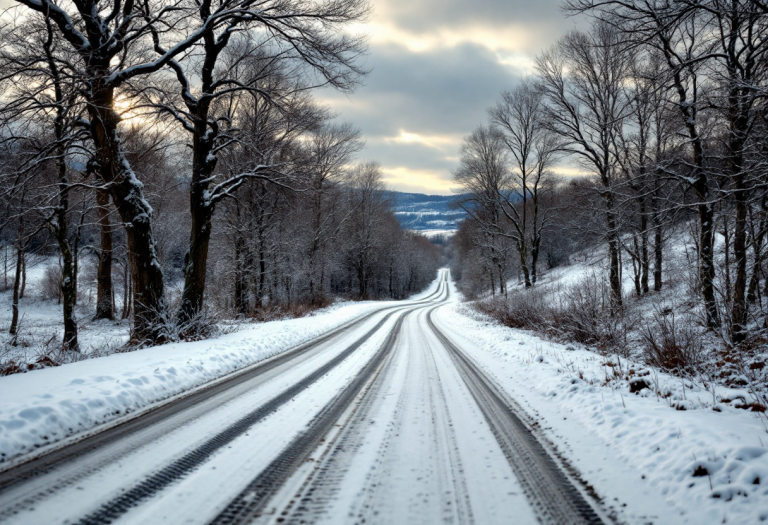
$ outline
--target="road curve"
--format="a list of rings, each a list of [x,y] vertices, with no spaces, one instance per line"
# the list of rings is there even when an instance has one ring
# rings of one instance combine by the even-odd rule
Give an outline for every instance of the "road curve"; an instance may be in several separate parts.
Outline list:
[[[422,300],[397,302],[355,319],[323,336],[95,434],[0,472],[0,522],[25,524],[184,523],[393,523],[529,523],[593,525],[607,522],[599,508],[548,452],[519,408],[432,320],[432,312],[448,302],[450,290],[447,271],[442,271],[435,292]]]
[[[477,367],[471,359],[436,326],[431,317],[438,304],[405,317],[393,353],[367,388],[314,451],[303,454],[309,461],[295,472],[260,510],[241,523],[510,523],[529,523],[590,525],[608,522],[579,484],[569,477],[533,432],[520,408]]]

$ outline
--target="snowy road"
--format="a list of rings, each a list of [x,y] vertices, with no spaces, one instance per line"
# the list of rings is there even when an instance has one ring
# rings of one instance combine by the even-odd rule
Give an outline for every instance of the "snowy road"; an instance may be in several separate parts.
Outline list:
[[[449,297],[448,275],[444,272],[434,293],[422,300],[392,303],[348,323],[319,338],[106,431],[0,473],[0,522],[9,524],[98,523],[455,523],[580,524],[603,523],[590,500],[540,444],[528,418],[444,332],[431,316]]]

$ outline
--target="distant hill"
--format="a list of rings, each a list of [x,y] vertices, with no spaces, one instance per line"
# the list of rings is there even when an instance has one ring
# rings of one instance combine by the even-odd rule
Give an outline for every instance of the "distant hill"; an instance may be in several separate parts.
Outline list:
[[[395,214],[403,227],[407,229],[421,232],[428,236],[441,235],[452,235],[458,228],[458,222],[466,217],[466,213],[460,209],[451,209],[450,203],[456,200],[460,196],[454,195],[449,196],[427,195],[423,194],[388,191],[387,195],[394,202]]]

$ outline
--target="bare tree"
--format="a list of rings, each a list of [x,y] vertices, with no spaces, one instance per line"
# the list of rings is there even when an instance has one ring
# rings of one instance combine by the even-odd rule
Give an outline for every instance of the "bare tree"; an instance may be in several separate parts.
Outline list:
[[[568,9],[577,12],[590,12],[620,32],[627,48],[649,44],[663,55],[668,81],[676,95],[676,104],[683,128],[687,134],[691,151],[691,160],[684,173],[679,173],[696,194],[699,219],[699,279],[706,312],[707,325],[713,329],[720,326],[715,290],[715,270],[713,253],[714,227],[714,207],[706,161],[706,139],[699,116],[702,105],[701,81],[700,72],[702,62],[710,56],[711,49],[707,41],[705,24],[693,3],[683,2],[670,3],[661,1],[635,2],[575,0],[567,2]]]
[[[367,162],[357,166],[352,170],[349,190],[350,196],[349,208],[353,212],[347,230],[347,258],[357,278],[359,298],[365,300],[370,298],[371,292],[371,283],[373,275],[374,258],[381,239],[381,219],[384,212],[390,207],[383,193],[382,175],[380,166],[374,162]]]
[[[19,0],[18,4],[49,19],[56,30],[56,39],[67,43],[73,54],[72,69],[82,74],[80,94],[84,98],[89,117],[88,124],[94,145],[94,165],[98,175],[108,190],[127,230],[132,266],[132,276],[136,301],[133,336],[137,342],[155,342],[163,340],[163,315],[164,309],[162,269],[155,256],[155,241],[152,229],[152,211],[144,196],[142,185],[123,155],[118,126],[121,118],[115,107],[117,90],[130,79],[159,71],[173,58],[189,49],[201,36],[198,31],[191,31],[185,36],[182,29],[184,5],[180,2],[172,6],[154,5],[148,2],[137,4],[131,0],[124,4],[119,0],[111,2],[86,1],[61,6],[49,0]],[[182,35],[169,52],[159,58],[144,60],[134,52],[151,34],[154,25],[164,28],[165,36]],[[153,23],[145,23],[142,15],[145,11]]]
[[[310,135],[308,153],[311,163],[308,173],[310,186],[309,207],[311,229],[307,256],[310,298],[315,303],[321,302],[326,289],[326,281],[328,274],[328,251],[350,215],[341,213],[343,209],[339,204],[342,198],[339,186],[347,181],[349,174],[344,167],[362,146],[358,130],[347,124],[325,126]]]
[[[61,49],[49,18],[34,16],[17,27],[4,30],[0,35],[4,50],[0,54],[0,84],[5,90],[6,98],[0,106],[0,117],[7,132],[4,138],[7,144],[20,146],[24,152],[23,159],[5,178],[7,190],[12,191],[15,185],[22,184],[22,201],[33,202],[28,209],[19,209],[19,225],[21,229],[30,210],[38,210],[41,221],[52,233],[57,242],[61,257],[61,290],[64,330],[63,349],[78,352],[77,321],[74,309],[77,301],[77,243],[72,242],[70,220],[72,187],[69,164],[78,156],[87,156],[87,133],[80,124],[83,108],[78,102],[77,82],[66,52]],[[17,297],[23,296],[24,282],[23,278]],[[26,263],[22,252],[20,260],[23,269]],[[24,253],[27,249],[20,241],[19,246]],[[37,45],[30,48],[29,41],[35,41]],[[31,196],[27,192],[31,187],[35,188]]]
[[[61,5],[49,0],[17,0],[18,5],[47,17],[56,31],[56,38],[67,44],[72,56],[72,71],[78,71],[82,88],[79,92],[84,99],[89,117],[87,124],[94,144],[94,166],[127,228],[134,294],[134,316],[133,339],[139,343],[162,341],[165,337],[165,307],[162,267],[157,260],[151,208],[144,196],[142,184],[126,160],[122,147],[119,128],[121,118],[116,106],[119,90],[134,80],[154,74],[169,66],[180,75],[178,79],[185,88],[191,88],[176,60],[191,53],[200,42],[213,52],[204,66],[204,83],[215,66],[217,53],[240,26],[251,25],[282,40],[297,56],[327,78],[340,85],[352,78],[349,65],[360,44],[360,39],[340,35],[337,28],[346,21],[360,19],[368,7],[360,0],[328,1],[308,3],[297,0],[265,0],[245,3],[235,0],[228,0],[215,5],[208,0],[198,3],[179,0],[170,3],[146,1],[141,2],[114,0],[103,2],[92,0]],[[201,124],[201,140],[206,140],[209,122],[205,118]],[[191,89],[185,89],[191,103],[196,104]]]
[[[457,202],[479,227],[482,233],[476,242],[480,242],[484,251],[488,256],[498,279],[500,294],[506,294],[507,264],[507,240],[509,236],[504,225],[507,211],[503,208],[509,203],[509,193],[513,185],[513,180],[509,168],[508,150],[502,132],[490,127],[479,127],[465,139],[461,149],[460,166],[454,174],[454,179],[461,187],[466,197]]]
[[[110,195],[106,190],[98,190],[96,194],[98,221],[100,229],[100,248],[98,253],[99,259],[97,273],[97,294],[95,319],[114,319],[114,295],[112,278],[113,262],[113,227],[111,222]]]
[[[713,59],[707,63],[709,75],[718,87],[710,100],[714,102],[726,124],[727,131],[723,140],[724,157],[722,163],[729,184],[727,190],[733,201],[735,209],[733,243],[736,272],[732,294],[731,325],[732,341],[742,343],[746,337],[749,308],[749,215],[752,204],[759,201],[766,188],[764,177],[765,165],[756,153],[761,137],[755,141],[754,131],[760,118],[759,102],[764,96],[764,89],[768,71],[766,52],[768,45],[762,35],[766,29],[766,14],[755,2],[740,0],[714,0],[698,7],[711,17],[715,46]],[[763,243],[761,239],[754,239],[753,246]],[[754,258],[759,260],[762,254],[757,250]]]
[[[721,317],[716,301],[713,247],[716,199],[724,197],[731,199],[734,207],[733,244],[736,272],[733,289],[726,290],[726,303],[731,305],[730,325],[734,341],[741,342],[748,318],[749,294],[748,260],[750,207],[761,192],[754,191],[761,183],[755,175],[759,171],[751,160],[757,159],[754,141],[750,140],[758,119],[757,102],[764,94],[765,68],[765,2],[754,0],[709,0],[702,2],[640,2],[573,0],[568,5],[573,12],[586,12],[609,22],[622,31],[628,44],[637,47],[651,47],[664,57],[664,69],[668,85],[675,91],[678,116],[689,141],[691,159],[681,177],[696,194],[699,217],[699,279],[707,315],[707,325],[713,329],[721,325]],[[713,193],[715,183],[726,191],[725,195]],[[712,125],[713,110],[717,112],[719,123]]]
[[[622,42],[619,32],[604,24],[597,24],[590,33],[572,32],[560,41],[558,45],[538,58],[537,67],[548,102],[545,120],[554,132],[561,136],[564,142],[563,150],[576,156],[584,167],[596,173],[604,206],[605,232],[609,257],[609,277],[612,299],[612,312],[617,313],[622,307],[620,256],[619,212],[615,187],[617,180],[617,139],[630,109],[623,87],[628,75],[631,58]]]
[[[617,162],[620,166],[623,180],[618,189],[625,199],[621,204],[625,217],[625,229],[631,233],[621,242],[633,262],[635,293],[639,296],[650,292],[651,254],[651,234],[653,234],[654,272],[654,291],[660,291],[662,284],[663,244],[662,216],[663,217],[661,188],[667,186],[664,173],[670,170],[668,155],[677,145],[670,122],[667,100],[669,90],[659,72],[660,61],[664,59],[658,53],[636,54],[630,69],[626,90],[626,95],[630,109],[624,125],[617,135]]]
[[[550,168],[555,160],[559,145],[557,136],[543,123],[544,91],[531,80],[525,80],[513,90],[503,93],[500,102],[489,111],[491,123],[501,131],[505,143],[514,161],[515,168],[512,172],[512,187],[503,189],[504,204],[501,209],[514,228],[509,235],[517,248],[526,287],[530,287],[537,282],[537,267],[541,244],[542,232],[546,225],[546,215],[540,207],[541,195],[551,180]]]
[[[205,285],[206,267],[212,219],[217,203],[233,193],[248,178],[279,179],[285,168],[269,150],[261,151],[261,161],[238,173],[228,173],[224,178],[216,169],[219,152],[238,141],[236,129],[226,127],[233,116],[226,114],[236,93],[256,95],[278,107],[297,93],[314,87],[298,81],[304,68],[320,76],[320,85],[327,84],[344,91],[351,91],[365,72],[356,62],[365,49],[362,38],[348,36],[342,30],[345,25],[362,20],[369,10],[365,0],[303,2],[299,0],[263,1],[235,16],[240,9],[239,2],[231,0],[223,3],[233,11],[222,25],[206,23],[222,11],[204,1],[199,11],[201,38],[196,42],[188,59],[167,62],[177,80],[180,104],[165,103],[161,100],[156,105],[174,117],[190,135],[193,157],[190,190],[190,210],[192,221],[188,256],[185,263],[185,283],[178,319],[180,325],[188,325],[202,309]],[[157,30],[153,28],[155,52],[162,58],[169,52],[161,44]],[[193,75],[200,78],[199,90],[193,89],[191,79]],[[237,33],[250,30],[250,37],[236,38]]]

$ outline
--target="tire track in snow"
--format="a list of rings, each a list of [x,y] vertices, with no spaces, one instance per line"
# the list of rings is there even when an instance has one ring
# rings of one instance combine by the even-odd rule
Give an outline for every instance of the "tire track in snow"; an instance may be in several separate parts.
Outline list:
[[[351,465],[351,461],[361,444],[362,434],[366,431],[362,422],[368,420],[372,406],[382,393],[382,387],[391,373],[392,362],[397,358],[398,350],[388,355],[381,371],[355,401],[347,414],[342,415],[339,423],[335,425],[339,430],[332,429],[313,455],[318,457],[307,459],[314,464],[307,473],[298,471],[293,476],[299,478],[298,483],[288,484],[270,499],[261,520],[256,520],[257,523],[270,523],[279,517],[285,525],[313,523],[326,511],[329,504],[338,493],[339,487]]]
[[[269,499],[300,464],[304,462],[365,387],[381,372],[386,357],[393,347],[406,313],[400,317],[385,342],[363,369],[345,389],[311,421],[306,430],[294,439],[283,452],[268,465],[211,523],[218,525],[227,525],[247,522],[257,518]]]
[[[436,336],[447,350],[491,428],[494,435],[523,487],[530,502],[542,523],[549,525],[601,525],[605,523],[574,483],[565,474],[515,411],[516,404],[505,395],[460,349],[435,326],[431,316],[436,307],[430,310],[427,316],[427,323]]]
[[[374,328],[320,368],[276,397],[252,411],[198,447],[179,458],[112,500],[102,505],[94,512],[77,521],[75,525],[95,525],[108,524],[132,508],[159,492],[167,486],[184,476],[205,462],[216,452],[244,433],[256,423],[275,411],[313,384],[347,358],[384,325],[388,319],[398,312],[390,312]]]
[[[442,523],[474,523],[467,484],[452,419],[449,412],[440,372],[423,330],[418,331],[418,340],[411,339],[416,332],[403,329],[394,353],[388,360],[384,368],[358,401],[354,411],[346,418],[338,432],[324,444],[314,460],[314,467],[307,473],[296,474],[304,477],[299,487],[289,494],[282,493],[273,498],[279,500],[259,522],[294,524],[334,521],[328,513],[344,479],[364,442],[370,438],[369,431],[374,420],[391,420],[385,428],[353,509],[346,511],[336,508],[338,516],[354,516],[357,523],[393,522],[392,507],[394,497],[381,491],[393,488],[386,483],[396,472],[392,469],[405,466],[402,461],[395,467],[392,455],[407,456],[406,464],[421,459],[422,479],[430,480],[431,487],[412,501],[418,505],[412,508],[411,518],[425,512],[425,498]],[[411,449],[413,444],[399,436],[423,417],[427,433],[418,438],[427,445],[427,457],[419,458],[419,453]],[[392,409],[383,409],[377,401],[384,395],[398,395]]]
[[[161,437],[204,416],[207,412],[201,409],[211,403],[220,406],[242,394],[252,381],[261,379],[265,375],[296,360],[306,358],[321,345],[356,328],[378,314],[391,311],[376,327],[352,345],[356,348],[382,326],[391,315],[415,305],[429,304],[444,291],[442,282],[433,293],[420,300],[381,308],[352,320],[313,340],[241,370],[130,416],[94,434],[86,434],[65,446],[61,446],[17,465],[7,466],[0,474],[0,519],[18,513],[62,489],[70,486]],[[189,460],[182,455],[167,466],[171,471],[180,472],[179,466],[171,467],[177,463],[188,464]],[[168,472],[162,470],[150,476],[159,477],[148,485],[158,486],[158,479],[168,479]],[[156,489],[147,491],[146,487],[136,492],[143,499],[155,493]],[[109,446],[118,447],[107,456],[97,454]],[[164,424],[168,419],[175,418],[173,425]],[[349,355],[354,349],[347,349],[344,355]],[[45,478],[48,473],[53,479]],[[140,439],[134,437],[141,433]]]
[[[402,512],[397,506],[393,510],[393,502],[397,501],[396,493],[387,492],[399,489],[388,481],[399,475],[413,476],[414,469],[418,474],[414,481],[419,481],[420,492],[410,497],[410,508],[401,519],[418,521],[428,514],[435,522],[464,524],[475,523],[463,465],[454,429],[454,423],[448,409],[443,380],[431,349],[422,330],[410,332],[411,338],[398,350],[404,354],[402,363],[405,373],[392,421],[377,454],[378,468],[373,471],[364,491],[364,499],[358,506],[357,523],[381,523],[382,518],[391,520],[393,511]],[[411,465],[411,473],[401,470],[407,465]],[[417,447],[413,441],[418,441],[427,446]],[[426,433],[419,434],[418,426]]]
[[[64,464],[81,458],[84,454],[125,438],[145,428],[185,410],[244,382],[249,381],[287,362],[302,356],[319,345],[355,328],[378,314],[388,311],[431,302],[443,292],[440,283],[434,293],[422,299],[380,308],[362,315],[312,340],[289,349],[279,354],[202,385],[192,390],[179,394],[90,431],[63,440],[59,443],[19,459],[0,463],[0,492],[5,492],[29,479],[53,470]]]
[[[443,379],[423,330],[409,332],[412,338],[399,351],[405,354],[403,366],[406,372],[393,420],[379,451],[378,460],[381,467],[374,472],[365,492],[365,498],[358,508],[357,523],[380,523],[382,519],[391,519],[395,494],[386,492],[398,488],[385,481],[392,479],[400,469],[409,464],[420,474],[415,478],[422,490],[411,498],[409,511],[401,519],[420,521],[426,515],[443,523],[469,524],[474,522],[467,482],[452,419],[449,413]],[[416,437],[427,446],[413,448]],[[418,434],[419,421],[426,433]],[[392,458],[400,456],[399,464]],[[410,431],[410,438],[402,437]]]
[[[228,506],[210,523],[218,525],[226,525],[252,522],[262,516],[270,501],[280,491],[284,484],[310,456],[326,438],[346,413],[350,413],[349,420],[359,407],[361,399],[373,399],[368,394],[375,386],[383,371],[391,360],[391,352],[397,341],[404,319],[415,311],[432,306],[412,307],[399,318],[386,340],[373,357],[347,387],[312,420],[306,430],[294,439],[279,456],[272,461]],[[445,278],[438,289],[438,293],[445,294],[444,300],[448,299],[450,293]],[[277,521],[284,522],[287,511],[283,511]],[[297,504],[295,497],[289,505]],[[300,499],[299,506],[307,502]],[[314,475],[310,472],[310,481]]]

